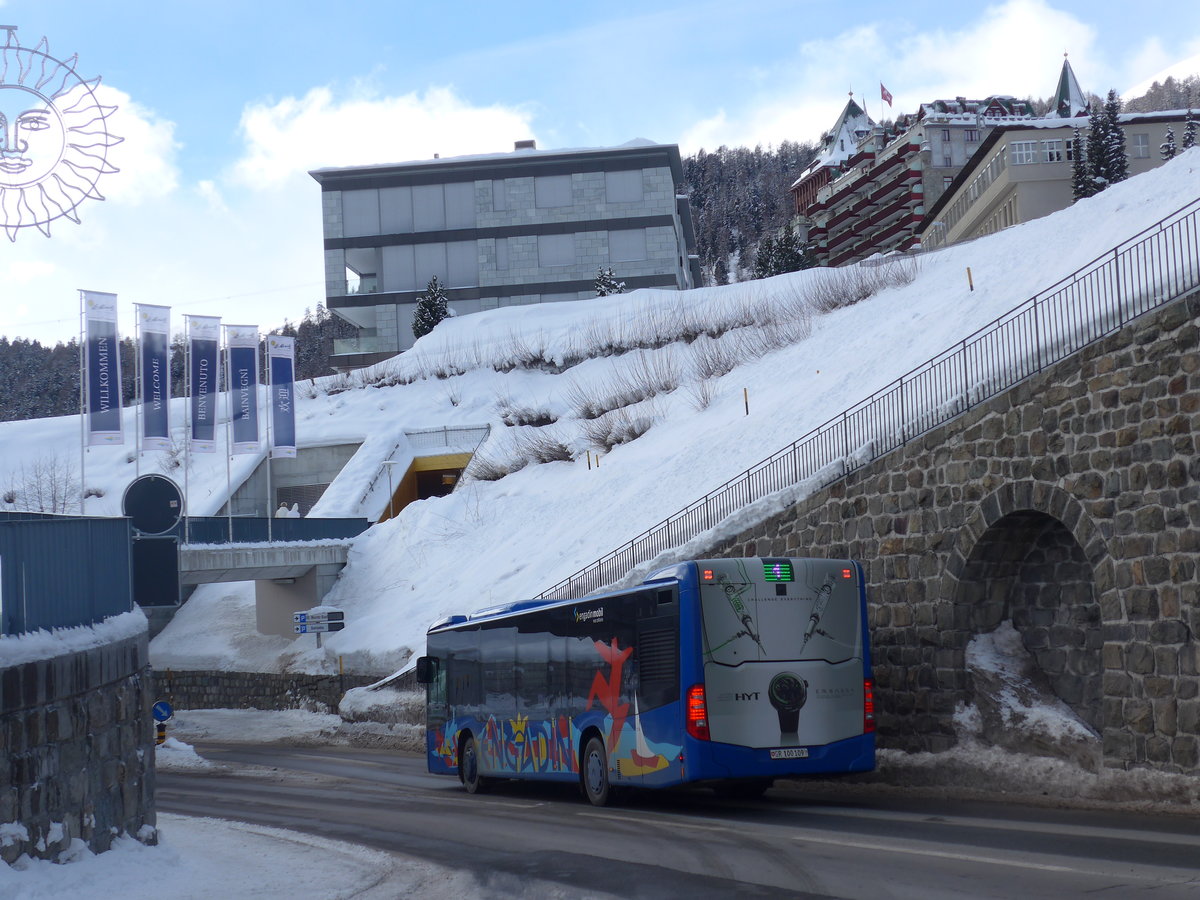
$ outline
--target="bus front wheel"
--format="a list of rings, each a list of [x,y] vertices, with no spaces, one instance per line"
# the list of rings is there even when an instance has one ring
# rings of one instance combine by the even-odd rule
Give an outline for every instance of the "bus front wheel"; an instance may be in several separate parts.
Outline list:
[[[480,756],[478,740],[474,735],[470,735],[463,740],[460,750],[460,778],[467,792],[473,794],[485,792],[488,786],[487,781],[479,772],[479,762]]]
[[[610,801],[612,792],[608,775],[607,756],[603,740],[598,736],[593,736],[585,746],[581,776],[584,793],[591,804],[600,807],[605,806]]]

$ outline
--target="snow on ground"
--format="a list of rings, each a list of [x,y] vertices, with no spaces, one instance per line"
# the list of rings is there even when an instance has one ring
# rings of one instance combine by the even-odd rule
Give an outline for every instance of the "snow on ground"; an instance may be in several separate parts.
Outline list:
[[[776,451],[1200,194],[1200,148],[1052,216],[918,258],[913,282],[885,288],[856,305],[821,314],[806,303],[818,286],[853,270],[811,270],[767,280],[685,292],[646,291],[592,300],[500,309],[445,321],[407,353],[357,376],[373,386],[346,389],[346,379],[321,381],[299,406],[300,439],[327,442],[334,433],[368,434],[373,429],[492,424],[493,430],[480,455],[503,465],[536,443],[560,443],[570,459],[526,466],[496,481],[466,481],[450,496],[412,503],[393,519],[372,527],[354,542],[346,569],[325,602],[346,611],[346,628],[323,643],[256,635],[251,587],[243,585],[204,585],[152,645],[152,660],[158,668],[251,668],[262,671],[336,672],[340,656],[347,671],[386,674],[421,652],[427,625],[444,616],[536,595]],[[756,320],[791,310],[781,323],[735,328],[716,342],[705,337],[621,355],[600,356],[602,345],[740,317]],[[583,419],[583,406],[656,379],[679,386],[598,420]],[[600,456],[587,431],[622,416],[651,423],[645,434]],[[583,352],[594,355],[558,374],[533,367],[496,371],[497,360],[539,357],[565,364]],[[322,502],[345,513],[360,494],[363,462],[351,488],[335,480]],[[15,423],[0,429],[0,450],[6,455],[23,427],[50,429],[47,424]],[[726,375],[700,378],[705,364],[730,353],[739,358]],[[750,350],[783,331],[807,337],[768,352]],[[505,425],[515,412],[556,418],[550,426]],[[218,487],[209,476],[198,489],[203,493]],[[73,418],[58,421],[67,441]],[[862,272],[898,271],[867,266]]]

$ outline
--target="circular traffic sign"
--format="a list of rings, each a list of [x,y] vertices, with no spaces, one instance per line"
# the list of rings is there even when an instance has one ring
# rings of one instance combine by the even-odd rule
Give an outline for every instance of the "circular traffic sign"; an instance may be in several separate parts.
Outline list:
[[[162,534],[172,529],[178,523],[183,511],[182,495],[177,485],[170,479],[162,475],[148,474],[135,479],[126,489],[122,502],[122,514],[130,518],[133,526],[137,531],[147,534]]]
[[[173,717],[173,709],[170,703],[165,700],[159,700],[153,704],[152,709],[153,716],[157,722],[164,722]]]

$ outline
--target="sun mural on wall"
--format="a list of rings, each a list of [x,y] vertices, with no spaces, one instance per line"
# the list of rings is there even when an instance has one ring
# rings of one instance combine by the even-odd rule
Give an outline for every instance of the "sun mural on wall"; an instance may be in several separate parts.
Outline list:
[[[107,121],[117,107],[100,105],[95,92],[101,79],[82,80],[74,69],[77,54],[62,62],[50,55],[45,37],[33,48],[20,46],[14,26],[0,26],[0,226],[13,242],[22,228],[36,228],[49,238],[49,223],[61,216],[79,223],[76,207],[86,199],[104,200],[96,186],[101,176],[119,171],[107,160],[109,149],[123,140],[107,131]]]

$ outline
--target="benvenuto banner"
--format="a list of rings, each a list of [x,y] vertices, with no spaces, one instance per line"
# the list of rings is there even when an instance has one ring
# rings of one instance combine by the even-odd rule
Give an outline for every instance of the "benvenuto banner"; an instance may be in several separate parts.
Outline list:
[[[188,381],[190,393],[190,441],[192,450],[207,453],[216,452],[216,429],[218,413],[220,317],[187,316],[188,353]]]

